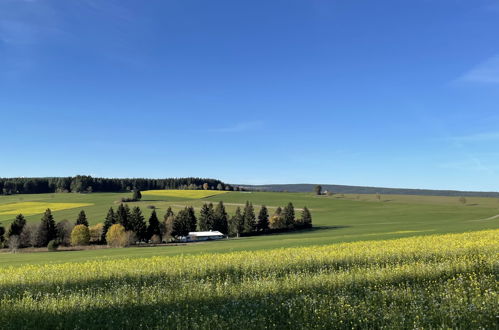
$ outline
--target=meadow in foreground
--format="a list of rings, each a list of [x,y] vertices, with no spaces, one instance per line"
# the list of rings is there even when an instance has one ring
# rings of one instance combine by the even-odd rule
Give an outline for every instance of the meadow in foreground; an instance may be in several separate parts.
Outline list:
[[[320,246],[222,254],[126,259],[45,265],[32,265],[4,268],[0,274],[0,324],[6,328],[164,328],[353,328],[364,327],[415,328],[455,327],[462,328],[492,328],[497,327],[499,259],[498,229],[468,233],[426,236],[380,241],[370,241]]]

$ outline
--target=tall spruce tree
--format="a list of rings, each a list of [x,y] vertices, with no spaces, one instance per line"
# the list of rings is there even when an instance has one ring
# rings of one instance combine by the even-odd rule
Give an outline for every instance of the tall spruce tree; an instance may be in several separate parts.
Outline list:
[[[220,201],[217,205],[214,211],[214,215],[213,228],[214,231],[219,231],[224,234],[228,234],[228,216],[224,205],[222,201]]]
[[[41,222],[36,233],[35,244],[38,247],[43,247],[47,246],[48,242],[49,242],[57,237],[56,225],[52,214],[50,209],[47,209],[42,217]]]
[[[155,210],[153,210],[149,219],[149,224],[147,229],[147,233],[148,239],[150,239],[155,235],[157,235],[160,239],[161,241],[161,234],[160,223],[159,221]]]
[[[81,210],[76,221],[75,225],[85,225],[87,228],[89,225],[85,212],[84,211],[84,210]]]
[[[214,204],[210,203],[209,204],[205,203],[201,208],[200,213],[198,224],[198,227],[199,231],[206,231],[213,230],[214,218],[214,212],[213,205]]]
[[[253,206],[249,201],[247,201],[244,210],[243,214],[244,228],[244,233],[250,233],[254,231],[255,231],[256,225],[256,218]]]
[[[112,225],[117,223],[117,218],[115,213],[112,207],[110,207],[106,216],[104,223],[101,239],[102,242],[106,242],[106,236],[107,232]]]
[[[187,236],[190,230],[190,220],[189,211],[187,207],[182,210],[179,211],[175,217],[173,222],[172,235],[177,237],[182,236]]]
[[[135,234],[138,241],[142,241],[146,239],[147,239],[147,229],[144,217],[140,208],[136,206],[132,210],[130,219],[129,224],[130,228]]]
[[[131,230],[129,223],[130,216],[130,210],[128,205],[126,204],[120,204],[118,208],[116,213],[117,219],[117,223],[123,225],[126,231]]]
[[[282,208],[279,206],[278,206],[274,214],[274,216],[281,216],[282,214]]]
[[[0,247],[1,249],[4,245],[5,239],[5,235],[4,237],[6,230],[5,232],[5,228],[2,226],[0,226]]]
[[[267,231],[269,228],[269,217],[268,210],[265,205],[262,205],[262,206],[259,212],[257,224],[257,230],[260,231]]]
[[[294,226],[295,222],[295,213],[293,204],[291,202],[284,208],[283,212],[283,216],[284,222],[286,227],[291,228]]]
[[[193,207],[191,206],[189,207],[188,208],[188,219],[189,231],[196,231],[197,225],[197,220],[195,215],[195,211]]]
[[[312,217],[310,212],[308,208],[304,206],[301,217],[301,221],[302,225],[306,228],[311,228],[312,226]]]
[[[241,215],[241,211],[240,207],[237,207],[236,211],[233,217],[231,217],[229,226],[230,228],[229,230],[231,234],[237,236],[238,238],[242,232],[243,234],[244,230],[244,218],[242,214]]]
[[[141,191],[139,189],[135,189],[133,190],[133,194],[132,198],[134,201],[138,201],[141,200],[142,196]]]
[[[12,223],[7,234],[7,237],[16,236],[20,236],[26,224],[26,220],[22,214],[18,214]]]

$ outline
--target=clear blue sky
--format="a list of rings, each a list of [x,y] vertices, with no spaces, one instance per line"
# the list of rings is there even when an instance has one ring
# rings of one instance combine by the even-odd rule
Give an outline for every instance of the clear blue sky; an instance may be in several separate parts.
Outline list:
[[[63,176],[81,174],[110,177],[164,177],[197,176],[219,178],[230,183],[329,183],[397,187],[499,190],[499,1],[402,0],[384,1],[332,0],[171,1],[75,0],[0,0],[0,176]]]

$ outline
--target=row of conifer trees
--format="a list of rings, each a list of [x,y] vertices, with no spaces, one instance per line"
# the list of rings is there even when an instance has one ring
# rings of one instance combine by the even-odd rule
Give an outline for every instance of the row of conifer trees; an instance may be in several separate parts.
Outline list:
[[[304,206],[300,218],[296,218],[294,206],[291,202],[284,208],[278,207],[271,216],[266,206],[261,206],[257,217],[252,203],[246,202],[244,208],[237,207],[234,215],[229,216],[222,201],[215,206],[211,203],[205,203],[197,216],[193,206],[186,207],[175,214],[172,209],[168,208],[161,222],[154,208],[147,222],[139,206],[131,208],[125,203],[121,203],[116,210],[112,207],[108,211],[104,222],[90,227],[85,212],[81,210],[74,224],[65,219],[56,223],[50,209],[47,209],[43,215],[39,224],[28,224],[24,216],[19,213],[7,232],[0,226],[0,244],[21,247],[46,247],[51,241],[66,245],[84,242],[99,244],[106,244],[107,235],[109,230],[113,225],[118,224],[122,226],[125,232],[132,233],[134,242],[168,242],[187,235],[193,231],[218,231],[229,236],[264,234],[276,231],[286,231],[312,227],[312,219],[310,211]],[[75,227],[79,227],[79,231],[75,234]],[[77,238],[83,234],[83,239]]]

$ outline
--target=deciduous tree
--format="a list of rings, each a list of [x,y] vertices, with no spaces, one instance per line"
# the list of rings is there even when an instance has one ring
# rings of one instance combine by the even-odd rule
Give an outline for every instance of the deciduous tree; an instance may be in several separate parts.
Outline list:
[[[84,224],[79,224],[74,227],[71,233],[71,243],[73,246],[77,246],[88,245],[90,240],[90,235],[88,226],[82,225]]]

